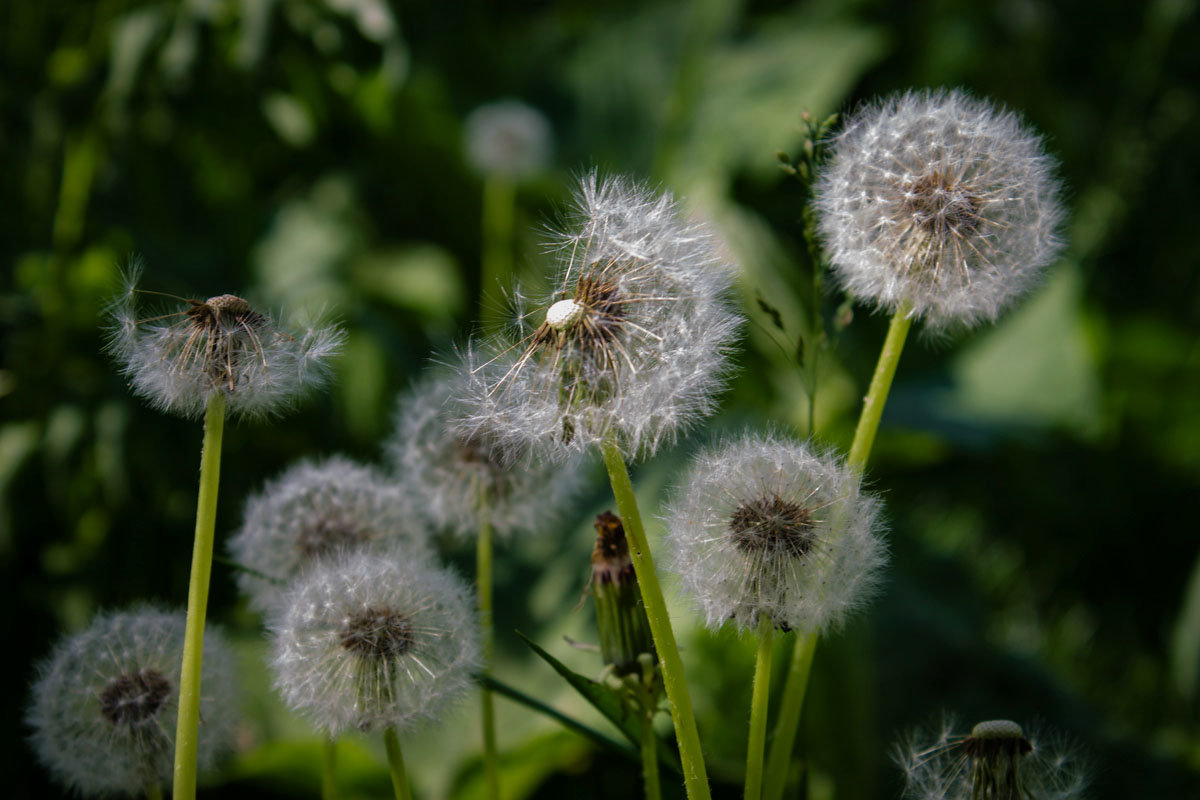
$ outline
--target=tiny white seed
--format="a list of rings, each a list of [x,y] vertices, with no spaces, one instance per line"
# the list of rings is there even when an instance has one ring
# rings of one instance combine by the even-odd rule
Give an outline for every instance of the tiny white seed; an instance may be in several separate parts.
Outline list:
[[[551,328],[561,331],[567,329],[577,321],[583,314],[585,307],[581,304],[572,299],[564,299],[553,304],[546,313],[546,322]]]

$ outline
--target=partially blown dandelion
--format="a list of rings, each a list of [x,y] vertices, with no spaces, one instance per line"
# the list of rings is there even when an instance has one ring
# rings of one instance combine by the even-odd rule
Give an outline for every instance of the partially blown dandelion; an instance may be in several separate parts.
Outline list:
[[[478,631],[470,592],[458,577],[428,561],[412,560],[402,554],[359,551],[318,562],[292,584],[271,624],[274,681],[289,706],[305,715],[320,729],[333,737],[352,730],[408,729],[421,720],[430,720],[471,686],[480,662]]]
[[[452,412],[465,387],[463,376],[448,373],[427,377],[399,399],[394,431],[385,448],[394,472],[396,483],[412,509],[436,528],[463,540],[475,536],[484,521],[503,539],[516,532],[531,533],[547,529],[580,485],[580,471],[573,466],[556,466],[503,452],[485,431],[463,432]]]
[[[904,797],[914,800],[1080,800],[1086,787],[1085,770],[1080,760],[1069,748],[1045,742],[1035,734],[1027,735],[1017,723],[1007,720],[991,720],[976,724],[968,735],[955,734],[953,721],[947,721],[935,737],[914,734],[896,748],[893,756],[907,777]]]
[[[482,353],[468,352],[471,380],[464,405],[466,430],[489,430],[504,449],[522,452],[529,447],[557,459],[614,439],[626,457],[647,455],[693,420],[713,410],[712,396],[727,370],[726,357],[742,321],[726,300],[734,275],[706,224],[685,221],[671,195],[657,195],[624,179],[599,180],[592,175],[581,182],[575,230],[558,236],[564,262],[553,293],[537,303],[518,296],[517,338],[487,342]]]
[[[317,462],[303,461],[291,467],[248,501],[242,526],[228,543],[233,560],[262,574],[239,573],[238,587],[249,596],[252,608],[265,613],[273,608],[283,591],[283,586],[317,559],[360,548],[386,547],[415,559],[426,559],[431,553],[426,532],[398,490],[377,470],[337,456]]]
[[[837,279],[845,290],[892,312],[902,309],[936,327],[968,326],[993,319],[1014,298],[1028,289],[1061,249],[1057,231],[1063,216],[1052,160],[1044,153],[1040,137],[1024,126],[1018,116],[957,91],[906,92],[869,105],[851,115],[831,146],[832,156],[815,187],[819,226]]]
[[[135,393],[162,410],[189,418],[202,418],[213,394],[223,394],[229,414],[254,418],[273,416],[293,406],[305,393],[325,384],[329,373],[328,361],[340,347],[342,334],[332,327],[313,327],[295,337],[281,328],[271,317],[253,309],[247,301],[230,293],[202,300],[178,300],[183,306],[142,316],[138,311],[138,294],[157,294],[135,288],[142,270],[135,266],[128,275],[126,291],[110,307],[109,351],[120,361]]]
[[[519,179],[544,168],[549,160],[554,145],[550,124],[546,117],[535,108],[516,100],[503,100],[478,107],[467,117],[465,125],[466,154],[472,166],[485,175],[496,175]]]
[[[99,615],[85,631],[62,640],[40,668],[26,720],[33,730],[32,741],[39,759],[62,784],[85,795],[138,794],[171,779],[185,621],[182,614],[141,607],[130,611]],[[210,630],[204,641],[205,674],[200,704],[203,722],[200,731],[198,763],[205,769],[230,747],[237,710],[234,661],[222,637]]]
[[[753,630],[764,613],[780,628],[813,631],[835,626],[871,597],[886,557],[877,500],[859,490],[859,478],[829,457],[812,453],[807,446],[769,435],[744,437],[700,454],[666,510],[667,544],[671,566],[712,628],[731,620],[744,630]]]

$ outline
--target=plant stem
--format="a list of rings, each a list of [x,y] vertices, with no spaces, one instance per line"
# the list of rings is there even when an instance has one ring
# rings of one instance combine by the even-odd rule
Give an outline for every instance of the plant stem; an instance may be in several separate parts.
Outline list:
[[[628,471],[616,442],[611,437],[602,446],[602,452],[629,545],[630,556],[634,566],[663,675],[663,681],[670,706],[682,763],[686,789],[689,800],[709,800],[710,793],[701,746],[681,660],[650,551]]]
[[[408,782],[405,766],[396,732],[394,727],[389,726],[384,732],[384,739],[391,779],[396,800],[411,800],[412,797]]]
[[[909,315],[910,307],[906,304],[899,307],[893,316],[862,408],[847,462],[847,466],[860,473],[865,469],[883,411],[912,320]]]
[[[661,791],[658,766],[657,739],[653,725],[653,707],[644,707],[640,709],[641,715],[641,756],[643,776],[644,792],[646,800],[661,800]]]
[[[804,635],[796,634],[791,661],[768,759],[763,796],[764,800],[781,800],[786,783],[788,768],[798,727],[818,636],[815,631]]]
[[[162,788],[160,784],[156,782],[153,782],[146,785],[145,789],[145,793],[147,800],[163,800]]]
[[[215,533],[215,523],[226,400],[221,392],[213,392],[207,404],[201,462],[197,510],[179,693],[173,791],[174,800],[192,800],[195,796],[196,786],[199,710],[203,642]]]
[[[491,304],[483,302],[490,292],[494,292],[510,283],[513,259],[513,233],[515,209],[515,186],[508,178],[497,176],[491,176],[485,179],[483,192],[482,257],[480,291],[482,321],[485,330],[494,331],[503,322],[504,308],[498,303]]]
[[[323,743],[322,800],[337,800],[336,765],[336,740],[332,738],[326,738]]]
[[[486,489],[481,489],[480,523],[477,544],[477,561],[476,578],[484,663],[483,667],[485,675],[490,673],[494,652],[494,635],[492,589],[492,528],[488,514],[487,495]],[[484,773],[489,799],[498,800],[500,794],[498,765],[496,748],[494,698],[490,689],[483,687],[481,691],[482,724]]]
[[[758,645],[753,685],[744,795],[745,800],[760,800],[763,776],[763,762],[772,661],[771,657],[774,631],[774,622],[768,614],[760,613],[758,632]]]

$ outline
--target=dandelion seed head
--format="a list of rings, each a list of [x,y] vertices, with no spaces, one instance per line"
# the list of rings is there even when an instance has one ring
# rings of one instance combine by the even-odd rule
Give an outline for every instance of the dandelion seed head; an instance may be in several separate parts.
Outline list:
[[[752,630],[765,612],[783,629],[822,630],[836,626],[873,596],[886,555],[877,500],[859,489],[859,478],[832,457],[812,452],[807,445],[769,434],[744,436],[698,454],[666,508],[668,564],[712,629],[732,620],[743,630]]]
[[[411,558],[425,559],[433,552],[423,523],[394,484],[378,470],[337,456],[318,461],[302,460],[271,481],[247,502],[242,525],[229,542],[231,558],[254,572],[239,572],[237,579],[240,590],[248,596],[252,608],[266,614],[277,604],[287,583],[318,560],[349,550],[379,546],[410,554]]]
[[[1015,298],[1028,290],[1062,249],[1058,231],[1064,214],[1052,159],[1043,150],[1041,138],[1022,123],[1018,116],[956,90],[899,93],[849,115],[842,132],[831,143],[831,157],[817,179],[815,190],[819,225],[837,280],[846,291],[893,313],[908,303],[913,316],[925,319],[933,328],[968,327],[992,320]]]
[[[550,530],[580,488],[583,476],[578,460],[556,465],[530,460],[527,453],[507,448],[484,427],[461,428],[455,411],[470,378],[460,369],[439,369],[416,384],[398,400],[394,431],[386,445],[386,455],[392,469],[393,482],[406,498],[406,504],[434,530],[465,540],[477,535],[485,518],[498,538]]]
[[[61,784],[84,795],[141,794],[148,785],[171,780],[185,621],[183,614],[143,607],[97,616],[86,630],[62,639],[41,666],[26,716],[34,749],[40,761]],[[234,658],[221,634],[209,628],[204,637],[204,670],[201,687],[198,765],[207,770],[231,745],[237,710]]]
[[[904,797],[914,800],[1014,800],[1081,800],[1087,785],[1086,767],[1075,749],[1058,738],[1037,732],[1028,733],[1018,724],[1010,720],[988,720],[976,724],[967,735],[955,734],[956,722],[948,716],[934,735],[915,730],[901,740],[893,750],[893,758],[905,775],[906,784]]]
[[[535,299],[516,292],[517,318],[515,335],[488,340],[467,350],[467,380],[459,412],[466,429],[486,430],[503,448],[562,460],[613,437],[627,459],[647,456],[716,406],[713,399],[728,369],[727,357],[743,321],[728,301],[734,273],[707,224],[685,219],[670,194],[659,195],[626,179],[600,179],[593,175],[583,179],[570,229],[555,238],[562,264],[551,296]]]
[[[541,112],[522,102],[509,100],[482,105],[470,113],[465,123],[466,155],[471,165],[483,175],[499,175],[514,179],[526,177],[545,168],[550,160],[553,148],[553,137],[550,123]]]
[[[303,395],[324,385],[329,377],[329,361],[340,348],[343,333],[329,326],[311,327],[295,337],[282,329],[270,316],[255,311],[245,299],[229,293],[202,300],[177,299],[174,308],[145,313],[138,309],[140,294],[157,294],[136,289],[142,268],[136,263],[126,275],[126,291],[109,306],[108,351],[118,360],[135,393],[159,409],[188,418],[203,417],[210,397],[220,392],[225,398],[229,415],[252,418],[275,417],[296,404]]]
[[[334,737],[351,730],[374,731],[391,726],[403,731],[422,721],[435,720],[450,703],[464,696],[482,662],[473,599],[462,579],[427,560],[415,560],[393,551],[358,550],[320,561],[294,581],[270,622],[274,683],[288,705],[311,720],[316,727]]]

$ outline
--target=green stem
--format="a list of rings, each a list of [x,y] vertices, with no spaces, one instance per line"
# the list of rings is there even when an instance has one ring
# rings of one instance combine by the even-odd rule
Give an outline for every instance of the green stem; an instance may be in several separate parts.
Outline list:
[[[391,779],[396,800],[411,800],[412,796],[409,786],[405,766],[396,732],[394,727],[388,727],[384,732],[384,739]]]
[[[847,462],[847,466],[861,473],[866,465],[908,332],[912,323],[909,306],[905,304],[898,308],[891,320],[886,338],[862,408]]]
[[[710,793],[701,746],[681,660],[664,599],[656,574],[637,503],[626,465],[615,441],[611,438],[602,445],[603,455],[629,545],[630,555],[641,590],[644,604],[662,671],[664,685],[670,706],[682,763],[687,794],[690,800],[709,800]]]
[[[788,767],[795,741],[818,637],[816,631],[803,635],[797,634],[772,741],[767,763],[763,800],[781,800],[787,779]]]
[[[323,743],[322,800],[337,800],[338,795],[336,777],[336,740],[332,738],[326,738]]]
[[[482,320],[485,330],[494,331],[503,323],[505,310],[500,302],[490,303],[484,302],[489,294],[509,285],[513,262],[513,233],[515,210],[515,185],[505,177],[491,176],[485,180],[483,197],[482,256],[480,292]]]
[[[771,657],[774,631],[774,622],[768,614],[760,613],[758,632],[758,645],[753,685],[749,737],[744,796],[745,800],[760,800],[763,776],[763,764],[772,661]]]
[[[196,786],[199,710],[203,642],[215,533],[215,522],[225,410],[225,400],[222,392],[212,392],[207,405],[201,459],[200,479],[179,694],[174,771],[173,797],[177,800],[192,800],[195,796]]]
[[[477,561],[476,576],[479,614],[480,618],[485,675],[490,673],[494,652],[494,635],[492,589],[492,528],[488,515],[486,490],[481,490],[480,524],[477,542]],[[485,779],[489,799],[498,800],[500,794],[498,762],[496,747],[494,697],[490,689],[483,687],[481,691],[483,754]]]
[[[162,788],[160,784],[156,782],[147,784],[145,788],[145,792],[147,800],[163,800]]]
[[[644,707],[640,709],[641,719],[640,739],[644,790],[646,800],[661,800],[661,791],[658,766],[657,739],[653,725],[653,707]]]

